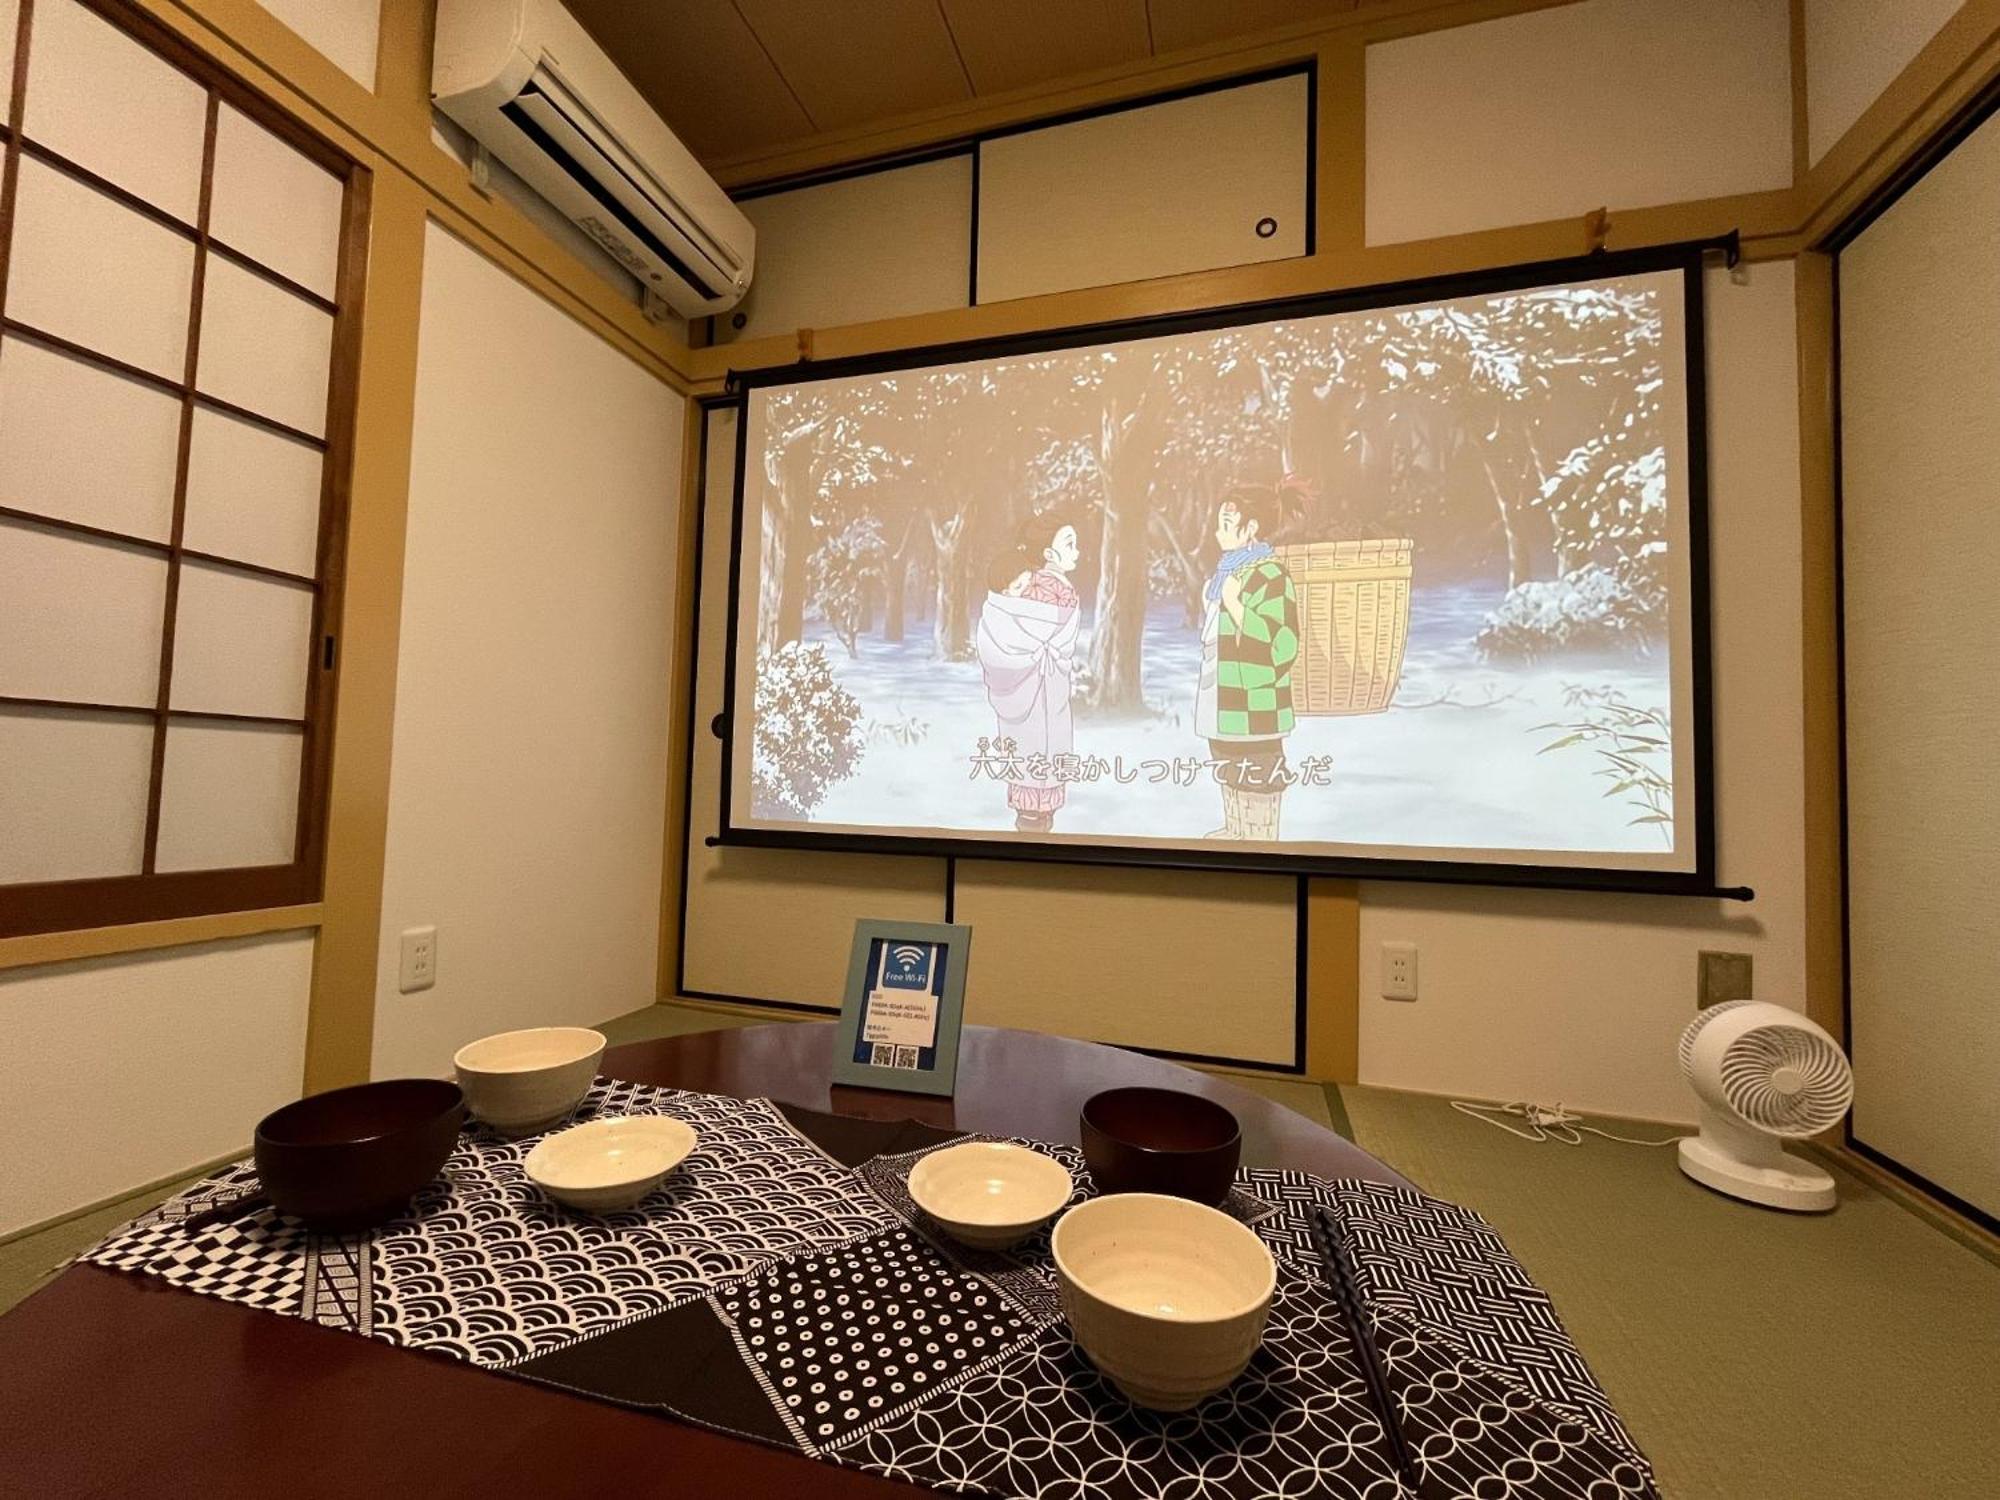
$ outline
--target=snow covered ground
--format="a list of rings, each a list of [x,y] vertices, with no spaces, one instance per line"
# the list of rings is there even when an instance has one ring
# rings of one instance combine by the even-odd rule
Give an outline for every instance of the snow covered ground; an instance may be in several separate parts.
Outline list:
[[[1585,745],[1537,755],[1558,733],[1535,727],[1573,716],[1562,701],[1565,684],[1616,688],[1635,706],[1665,708],[1670,698],[1665,662],[1562,662],[1521,669],[1482,662],[1470,642],[1501,592],[1494,585],[1420,586],[1413,599],[1410,638],[1396,704],[1380,715],[1302,719],[1286,746],[1294,771],[1310,756],[1332,756],[1330,784],[1293,786],[1282,805],[1284,839],[1420,847],[1665,853],[1664,824],[1630,826],[1636,810],[1621,797],[1606,798],[1598,755]],[[934,660],[927,625],[912,618],[909,640],[896,646],[863,636],[854,659],[822,626],[809,626],[843,685],[861,701],[868,741],[855,775],[834,787],[815,813],[815,822],[946,831],[1012,829],[1003,784],[971,774],[978,738],[997,732],[977,663]],[[1078,712],[1075,751],[1134,766],[1144,760],[1209,756],[1192,729],[1200,643],[1177,605],[1155,605],[1147,623],[1143,690],[1154,712],[1115,720]],[[1220,791],[1204,770],[1191,786],[1110,779],[1070,786],[1067,805],[1055,816],[1057,832],[1196,838],[1220,823]],[[1448,695],[1464,707],[1431,704]]]

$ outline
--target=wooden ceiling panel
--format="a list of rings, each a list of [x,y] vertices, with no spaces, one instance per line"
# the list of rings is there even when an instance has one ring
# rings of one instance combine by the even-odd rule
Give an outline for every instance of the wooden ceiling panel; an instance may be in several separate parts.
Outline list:
[[[982,95],[1001,93],[1050,80],[1146,58],[1152,49],[1145,0],[940,0],[975,90]]]
[[[673,4],[636,4],[629,0],[563,0],[569,9],[662,115],[682,141],[700,157],[711,159],[775,145],[810,135],[820,126],[807,114],[732,0],[674,0]]]
[[[1150,11],[1154,52],[1158,54],[1324,18],[1357,8],[1358,0],[1146,0]]]
[[[938,0],[736,0],[739,9],[819,130],[832,130],[968,100],[974,92]]]

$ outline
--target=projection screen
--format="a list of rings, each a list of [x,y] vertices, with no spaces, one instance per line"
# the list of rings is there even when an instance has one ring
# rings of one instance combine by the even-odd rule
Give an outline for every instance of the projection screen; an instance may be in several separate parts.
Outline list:
[[[1710,887],[1700,247],[1682,246],[1288,303],[741,375],[738,470],[722,842],[1352,873],[1356,875],[1681,891]]]

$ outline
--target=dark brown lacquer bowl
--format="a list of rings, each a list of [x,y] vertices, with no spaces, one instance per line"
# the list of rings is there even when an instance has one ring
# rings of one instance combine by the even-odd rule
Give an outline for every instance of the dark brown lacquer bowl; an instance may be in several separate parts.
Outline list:
[[[278,1210],[323,1231],[360,1229],[394,1217],[423,1186],[435,1179],[454,1146],[466,1115],[465,1099],[456,1084],[432,1079],[400,1079],[374,1082],[311,1095],[270,1114],[256,1128],[253,1156],[264,1193]]]
[[[1195,1094],[1157,1087],[1124,1087],[1101,1092],[1087,1100],[1081,1113],[1081,1142],[1085,1160],[1100,1191],[1107,1193],[1138,1192],[1168,1194],[1215,1206],[1226,1196],[1241,1156],[1241,1130],[1234,1115],[1218,1103]]]

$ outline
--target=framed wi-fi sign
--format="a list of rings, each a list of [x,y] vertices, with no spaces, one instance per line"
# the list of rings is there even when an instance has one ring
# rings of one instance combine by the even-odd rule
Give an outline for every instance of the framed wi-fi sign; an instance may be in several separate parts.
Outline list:
[[[971,928],[961,925],[862,919],[857,922],[837,1036],[832,1079],[837,1084],[950,1096],[954,1090]]]

